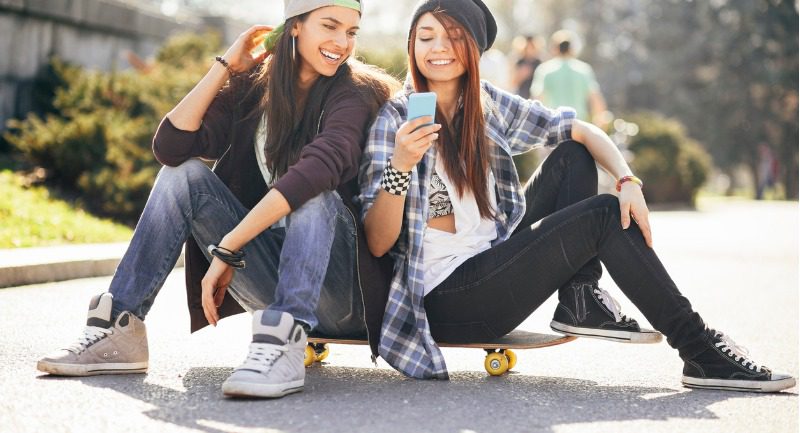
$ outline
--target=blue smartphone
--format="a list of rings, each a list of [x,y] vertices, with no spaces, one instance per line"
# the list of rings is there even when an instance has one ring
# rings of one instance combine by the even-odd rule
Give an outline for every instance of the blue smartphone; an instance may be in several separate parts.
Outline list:
[[[436,110],[436,93],[432,92],[425,92],[423,93],[413,93],[409,95],[408,112],[408,121],[421,117],[428,116],[434,118]],[[433,124],[433,122],[420,126],[420,127]]]

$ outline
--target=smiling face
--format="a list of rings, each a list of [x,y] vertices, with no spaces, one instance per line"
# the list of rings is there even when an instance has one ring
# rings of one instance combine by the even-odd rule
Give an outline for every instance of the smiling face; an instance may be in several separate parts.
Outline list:
[[[447,28],[431,13],[426,13],[419,18],[415,26],[413,46],[413,55],[418,69],[432,86],[451,84],[457,84],[467,70],[463,62],[464,40],[465,36],[462,29],[451,26]]]
[[[296,23],[292,30],[292,36],[297,38],[297,48],[300,76],[301,81],[307,82],[315,80],[321,75],[328,76],[333,76],[339,67],[353,52],[360,19],[359,12],[350,8],[338,6],[329,6],[313,10],[304,21]]]

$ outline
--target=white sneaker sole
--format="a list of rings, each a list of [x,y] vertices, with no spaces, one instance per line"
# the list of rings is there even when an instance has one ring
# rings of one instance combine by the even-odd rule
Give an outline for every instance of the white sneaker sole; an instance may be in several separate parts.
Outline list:
[[[54,375],[65,376],[86,376],[97,375],[147,373],[148,366],[148,362],[118,363],[80,364],[57,363],[44,360],[40,360],[37,364],[37,370]]]
[[[638,344],[650,344],[659,343],[663,337],[661,333],[653,330],[642,329],[641,332],[619,331],[577,327],[565,324],[555,321],[551,321],[550,328],[555,331],[567,335],[579,337],[595,338],[604,340],[627,343]]]
[[[765,381],[722,379],[700,378],[683,376],[682,381],[683,385],[688,387],[706,389],[735,391],[756,392],[776,392],[796,386],[795,378],[791,377],[774,380]]]
[[[289,394],[302,391],[304,386],[304,379],[278,384],[264,384],[249,382],[227,381],[222,384],[222,391],[224,395],[231,397],[256,397],[273,398],[282,397]]]

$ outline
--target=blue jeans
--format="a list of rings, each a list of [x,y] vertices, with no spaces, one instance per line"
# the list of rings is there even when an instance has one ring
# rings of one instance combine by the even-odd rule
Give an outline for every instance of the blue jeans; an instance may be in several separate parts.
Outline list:
[[[294,318],[327,335],[348,335],[363,333],[363,305],[357,283],[356,256],[356,229],[353,217],[336,192],[325,192],[313,198],[287,216],[285,227],[267,229],[245,246],[247,268],[236,270],[228,291],[248,311],[267,309],[291,313]],[[109,291],[114,295],[113,317],[127,310],[144,320],[167,276],[174,266],[189,235],[193,236],[201,247],[217,243],[241,221],[248,211],[214,173],[199,160],[190,160],[177,167],[165,167],[161,169],[127,250],[113,277]]]

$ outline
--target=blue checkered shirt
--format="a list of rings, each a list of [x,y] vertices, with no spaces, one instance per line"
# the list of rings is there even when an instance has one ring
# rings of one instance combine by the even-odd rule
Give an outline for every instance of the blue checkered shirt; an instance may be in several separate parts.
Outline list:
[[[391,365],[409,377],[447,379],[448,374],[443,356],[431,335],[424,307],[423,235],[428,217],[428,193],[436,155],[435,146],[430,148],[413,170],[406,200],[401,234],[389,253],[394,262],[394,272],[381,329],[379,354]],[[495,176],[498,215],[496,221],[497,237],[492,246],[507,240],[525,214],[525,200],[512,155],[523,153],[544,145],[553,147],[570,138],[575,111],[569,108],[549,109],[537,101],[528,100],[501,90],[483,80],[482,94],[486,123],[486,134],[491,146],[491,169]],[[393,152],[396,131],[407,120],[408,88],[382,107],[371,129],[359,173],[360,192],[359,198],[362,208],[362,220],[379,194],[382,174]]]

